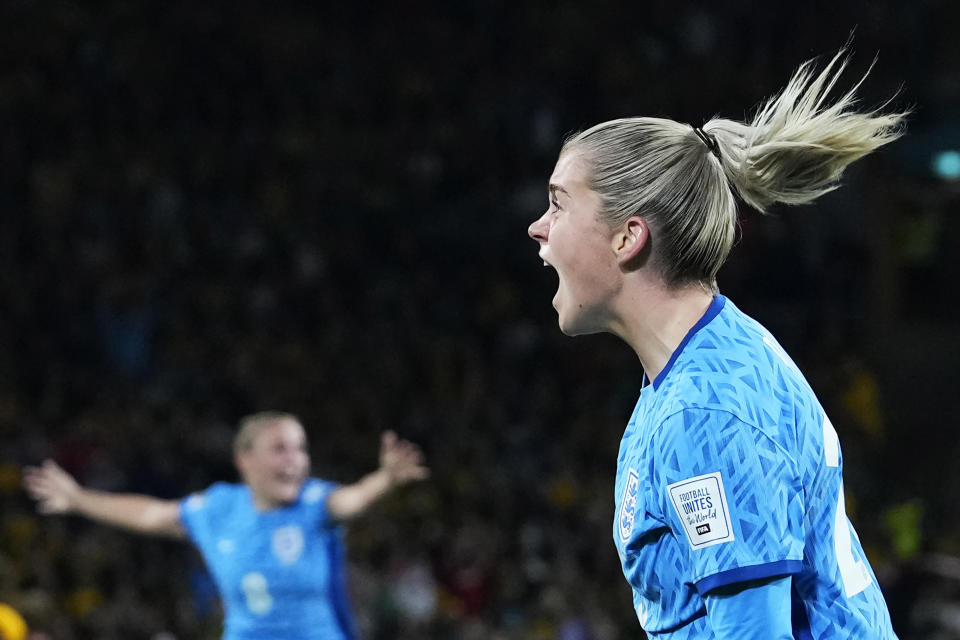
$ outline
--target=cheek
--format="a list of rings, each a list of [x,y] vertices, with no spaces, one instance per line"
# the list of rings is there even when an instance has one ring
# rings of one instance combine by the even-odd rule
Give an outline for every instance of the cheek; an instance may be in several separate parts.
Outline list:
[[[615,285],[618,273],[615,262],[609,254],[607,245],[594,239],[594,242],[583,245],[573,252],[568,265],[567,274],[571,281],[571,285],[583,290],[584,293],[593,293],[600,296],[611,287]]]

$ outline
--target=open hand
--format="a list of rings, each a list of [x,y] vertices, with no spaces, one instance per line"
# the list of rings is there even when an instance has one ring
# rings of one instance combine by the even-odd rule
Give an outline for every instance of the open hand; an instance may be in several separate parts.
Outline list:
[[[380,461],[380,468],[386,471],[394,487],[413,481],[425,479],[429,476],[430,472],[424,464],[424,455],[418,446],[406,440],[402,440],[392,431],[385,431],[381,436]]]
[[[40,467],[25,466],[23,484],[28,494],[38,502],[38,510],[42,513],[52,514],[71,512],[75,507],[75,500],[81,489],[74,478],[53,461],[48,459]]]

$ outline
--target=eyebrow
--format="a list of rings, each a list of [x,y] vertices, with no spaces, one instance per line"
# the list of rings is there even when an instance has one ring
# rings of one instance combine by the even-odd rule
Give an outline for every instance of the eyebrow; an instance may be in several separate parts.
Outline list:
[[[569,192],[564,188],[558,184],[550,183],[549,186],[549,191],[552,193],[556,192],[560,192],[569,197]]]

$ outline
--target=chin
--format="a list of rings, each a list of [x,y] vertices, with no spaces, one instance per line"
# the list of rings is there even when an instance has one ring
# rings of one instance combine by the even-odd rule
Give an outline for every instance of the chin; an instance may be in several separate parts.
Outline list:
[[[584,328],[576,323],[569,321],[565,321],[561,318],[558,318],[558,326],[563,334],[570,337],[574,337],[594,332],[584,330]]]
[[[558,318],[558,325],[561,332],[565,335],[570,337],[574,337],[580,335],[575,326],[572,326]]]
[[[577,335],[576,327],[576,323],[564,312],[562,308],[555,304],[555,309],[557,312],[557,320],[558,326],[562,333],[569,336]]]
[[[587,317],[586,314],[581,313],[574,317],[565,317],[563,313],[558,313],[558,325],[562,333],[568,336],[572,337],[602,333],[605,329]]]
[[[296,489],[285,490],[278,492],[275,496],[275,500],[280,503],[287,504],[291,504],[296,501],[300,493],[300,486]]]
[[[585,329],[578,327],[567,327],[561,326],[560,329],[563,334],[569,337],[575,337],[600,333],[600,330]]]
[[[571,305],[559,289],[553,301],[553,306],[558,316],[557,320],[559,328],[563,334],[571,337],[583,334],[582,326],[583,317],[582,308],[578,309],[576,305],[572,305],[573,309],[581,313],[570,313]]]

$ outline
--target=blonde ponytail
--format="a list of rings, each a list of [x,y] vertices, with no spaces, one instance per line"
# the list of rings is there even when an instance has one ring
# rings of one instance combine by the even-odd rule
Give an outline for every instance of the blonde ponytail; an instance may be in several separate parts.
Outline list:
[[[819,74],[814,77],[812,60],[800,66],[781,93],[767,101],[748,125],[721,119],[710,120],[702,129],[716,140],[724,171],[740,198],[759,211],[764,212],[774,203],[805,204],[838,187],[842,172],[849,164],[901,136],[905,113],[855,112],[856,92],[869,72],[851,89],[829,106],[826,99],[848,63],[842,49]]]
[[[856,112],[856,91],[866,76],[832,104],[827,99],[848,61],[842,49],[820,73],[814,76],[812,60],[801,65],[782,92],[765,103],[750,124],[714,118],[697,131],[694,127],[667,119],[638,117],[603,122],[566,139],[560,154],[578,154],[587,169],[587,183],[602,199],[600,215],[613,228],[635,215],[644,217],[651,228],[651,265],[670,287],[695,282],[714,287],[716,275],[734,243],[737,214],[734,192],[749,205],[764,213],[773,203],[804,204],[838,187],[842,171],[852,162],[901,136],[906,113]]]

